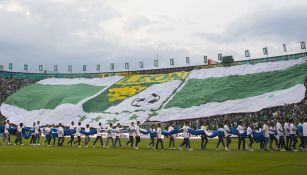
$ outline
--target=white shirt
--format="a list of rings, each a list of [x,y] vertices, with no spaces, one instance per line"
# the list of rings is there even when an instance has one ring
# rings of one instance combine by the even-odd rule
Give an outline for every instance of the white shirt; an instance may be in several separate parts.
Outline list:
[[[72,130],[76,129],[75,128],[74,125],[70,125],[69,129]]]
[[[9,132],[9,124],[7,122],[5,125],[4,133],[8,134]]]
[[[269,129],[269,134],[274,135],[275,133],[275,128],[272,126],[270,126]]]
[[[134,126],[129,126],[129,136],[134,136]]]
[[[247,134],[248,136],[252,134],[252,129],[253,128],[249,127],[247,129]]]
[[[239,132],[239,134],[243,134],[244,130],[244,128],[240,125],[238,125],[237,129]]]
[[[140,136],[140,128],[137,124],[135,127],[135,132],[136,136]]]
[[[269,128],[265,123],[263,126],[263,133],[265,137],[269,137]]]
[[[169,132],[174,130],[174,127],[170,126],[169,125],[168,130]],[[176,135],[174,134],[170,135],[174,137]]]
[[[35,129],[34,132],[35,134],[39,134],[39,130],[40,126],[38,125],[36,125],[34,129]]]
[[[290,136],[290,127],[289,123],[285,123],[284,126],[284,131],[286,136]]]
[[[225,137],[229,136],[230,135],[229,132],[230,131],[228,126],[226,125],[224,125],[224,133]]]
[[[96,128],[97,134],[97,136],[102,136],[101,131],[101,129],[102,131],[101,126],[99,126]]]
[[[48,127],[46,127],[44,128],[45,134],[49,134],[50,132],[50,128]]]
[[[115,135],[116,137],[120,137],[121,132],[121,128],[120,127],[116,127],[115,131]]]
[[[107,129],[107,137],[112,137],[112,131],[111,133],[112,129],[113,128],[109,127]]]
[[[85,132],[87,136],[88,135],[90,131],[90,128],[85,128]]]
[[[276,127],[278,136],[284,136],[282,125],[278,122],[277,121]]]
[[[58,130],[58,137],[64,137],[64,131],[63,127],[59,127]]]
[[[189,127],[184,125],[182,129],[183,129],[183,137],[185,138],[189,138],[189,134],[188,131]]]
[[[303,130],[303,136],[307,136],[307,122],[305,122],[302,124]]]
[[[157,138],[160,139],[162,138],[162,131],[160,127],[158,127],[157,130]]]
[[[290,134],[296,135],[296,130],[297,130],[296,126],[292,123],[290,125]]]
[[[81,136],[80,130],[81,132],[81,126],[77,126],[76,129],[76,136]]]
[[[22,132],[23,126],[21,128],[18,124],[17,129],[17,130],[20,134]]]

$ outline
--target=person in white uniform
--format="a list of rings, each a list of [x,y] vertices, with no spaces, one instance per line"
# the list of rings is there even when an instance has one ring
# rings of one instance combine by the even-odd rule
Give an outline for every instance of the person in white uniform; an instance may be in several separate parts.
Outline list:
[[[8,119],[5,124],[3,135],[3,143],[4,145],[6,141],[8,145],[12,144],[10,142],[10,135],[9,131],[10,127],[10,122]]]
[[[88,145],[90,141],[90,128],[89,124],[86,124],[85,133],[84,131],[85,139],[84,147],[88,147]]]
[[[129,137],[129,139],[127,143],[126,142],[126,147],[129,143],[131,146],[132,149],[134,145],[134,132],[135,134],[134,122],[131,122],[131,124],[128,129]]]
[[[238,138],[238,150],[241,150],[241,143],[242,145],[242,149],[245,150],[245,138],[243,134],[244,134],[244,127],[242,126],[242,122],[240,121],[239,120],[237,128]]]
[[[74,138],[74,134],[75,130],[74,121],[72,121],[70,126],[69,129],[70,135],[70,139],[67,144],[70,144],[70,146],[73,146]]]
[[[276,124],[276,129],[279,140],[278,143],[278,147],[279,151],[285,151],[286,147],[285,146],[284,131],[284,130],[281,123],[282,123],[282,119],[280,118],[279,118]]]
[[[22,138],[22,129],[24,128],[23,123],[20,123],[17,127],[17,135],[15,140],[14,145],[17,145],[19,141],[20,146],[21,145],[23,145]]]
[[[95,148],[96,142],[99,140],[102,147],[103,147],[102,132],[101,134],[102,130],[102,129],[101,125],[103,124],[99,123],[97,128],[96,129],[97,133],[96,138],[93,144],[94,149]]]
[[[288,150],[289,152],[292,142],[292,140],[290,136],[290,128],[289,119],[286,119],[286,122],[284,124],[284,131],[286,138],[286,150]]]
[[[169,137],[169,145],[168,149],[176,149],[175,146],[175,142],[176,134],[171,134]],[[174,129],[172,122],[168,128],[169,133],[170,132],[174,130]]]
[[[253,133],[252,128],[253,126],[251,122],[247,128],[247,136],[249,140],[248,150],[250,151],[254,151],[252,148],[253,143],[254,143],[252,135],[252,131]]]
[[[59,122],[58,133],[58,145],[59,147],[63,146],[64,140],[64,129],[62,124],[60,123]]]
[[[115,139],[113,147],[115,148],[117,143],[118,143],[118,146],[121,147],[121,139],[120,141],[121,131],[122,129],[120,123],[117,123],[115,130]]]
[[[135,149],[139,149],[138,144],[139,144],[141,140],[140,133],[140,123],[138,120],[137,123],[135,127],[135,141],[136,139],[135,145]]]
[[[157,130],[157,140],[155,149],[159,149],[158,148],[160,142],[161,148],[163,151],[164,149],[162,137],[162,132],[161,125],[162,124],[158,123]]]
[[[290,149],[293,151],[297,151],[296,147],[297,141],[297,132],[296,121],[295,123],[294,119],[290,119],[290,136],[292,140],[292,146],[291,144]]]
[[[190,135],[188,131],[189,129],[189,122],[185,122],[185,123],[182,129],[183,131],[183,137],[184,137],[183,141],[179,147],[179,150],[182,150],[182,148],[185,144],[186,149],[191,151],[194,149],[191,149],[190,142],[189,137],[190,139]]]
[[[77,140],[73,143],[75,144],[78,143],[78,147],[81,147],[81,133],[80,133],[82,128],[81,127],[81,122],[78,122],[78,126],[76,126],[76,131],[75,135],[77,136]]]
[[[307,118],[305,118],[304,121],[303,125],[302,123],[303,133],[304,142],[303,145],[303,151],[306,151],[307,139]]]
[[[112,133],[113,125],[114,124],[110,123],[109,126],[106,131],[107,133],[106,148],[109,148],[108,144],[111,139],[112,144],[110,145],[113,146],[114,145],[114,141]]]
[[[270,139],[269,136],[269,129],[268,122],[265,122],[263,125],[262,131],[265,138],[264,141],[262,148],[262,151],[269,151],[267,149],[267,145]]]

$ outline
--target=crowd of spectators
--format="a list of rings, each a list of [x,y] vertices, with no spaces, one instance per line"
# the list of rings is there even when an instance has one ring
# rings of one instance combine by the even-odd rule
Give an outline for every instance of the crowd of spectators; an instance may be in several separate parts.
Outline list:
[[[23,87],[27,86],[35,82],[35,80],[29,79],[23,79],[5,78],[0,78],[0,103],[2,103],[7,97],[11,95],[19,89]]]
[[[27,86],[35,82],[35,80],[29,79],[24,79],[6,78],[0,78],[0,104],[5,101],[6,98],[11,95],[19,89],[23,87]],[[3,124],[5,120],[5,117],[0,113],[0,124]]]

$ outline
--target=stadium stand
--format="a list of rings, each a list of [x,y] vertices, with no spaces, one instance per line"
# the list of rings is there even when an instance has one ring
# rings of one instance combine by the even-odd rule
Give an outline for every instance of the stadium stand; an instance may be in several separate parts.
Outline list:
[[[5,101],[8,97],[21,88],[27,86],[44,79],[53,77],[56,78],[99,78],[115,76],[121,76],[125,77],[135,75],[146,75],[165,74],[177,72],[189,72],[193,70],[213,68],[214,67],[221,67],[226,65],[220,64],[216,64],[214,65],[204,65],[185,67],[181,67],[161,69],[143,70],[124,72],[89,73],[68,74],[42,73],[31,73],[13,72],[1,71],[0,74],[0,104]],[[257,125],[261,124],[261,121],[268,119],[274,119],[275,116],[292,117],[305,117],[302,115],[306,115],[307,111],[306,107],[307,105],[306,96],[305,94],[305,99],[301,102],[297,104],[286,105],[277,107],[269,108],[264,109],[258,112],[252,113],[237,113],[226,115],[232,122],[233,120],[232,125],[236,125],[236,121],[241,120],[245,122],[250,121]],[[281,61],[282,60],[293,60],[298,59],[302,57],[307,56],[307,52],[303,53],[299,53],[295,54],[263,58],[239,61],[234,62],[231,66],[237,65],[252,64]],[[202,120],[206,120],[211,129],[216,129],[219,124],[225,119],[225,115],[220,115],[207,118],[201,118],[200,116],[196,119],[190,120],[193,125],[197,126]],[[0,125],[6,119],[0,112]],[[175,121],[176,123],[180,124],[182,121]],[[305,78],[305,87],[307,83]],[[272,113],[276,113],[273,116]]]

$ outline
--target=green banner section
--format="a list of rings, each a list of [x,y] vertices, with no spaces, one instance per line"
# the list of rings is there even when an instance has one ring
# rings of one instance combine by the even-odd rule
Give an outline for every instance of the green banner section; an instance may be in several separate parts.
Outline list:
[[[29,111],[33,110],[46,109],[54,109],[59,105],[67,103],[70,104],[76,104],[85,98],[94,95],[104,88],[103,86],[94,86],[85,84],[65,85],[44,85],[36,83],[36,84],[31,85],[21,89],[9,97],[5,102],[7,104],[13,105],[18,107],[23,108]]]
[[[177,107],[184,108],[188,108],[212,102],[222,102],[227,100],[231,100],[242,99],[263,94],[269,92],[280,90],[287,89],[294,86],[298,84],[304,84],[304,80],[307,75],[307,63],[295,66],[284,70],[253,74],[228,76],[219,78],[197,79],[192,79],[188,80],[182,89],[178,92],[175,95],[168,103],[165,108]]]
[[[96,97],[90,100],[83,104],[83,110],[86,112],[103,112],[111,106],[115,106],[126,99],[135,95],[145,90],[152,85],[155,84],[163,83],[175,80],[184,80],[187,76],[189,72],[176,72],[167,74],[145,75],[133,75],[122,79],[118,82],[114,84],[109,88]]]

